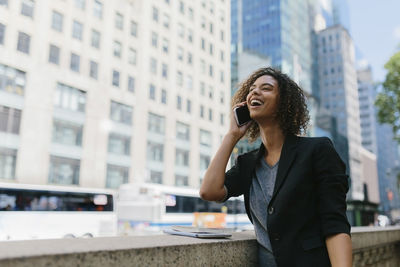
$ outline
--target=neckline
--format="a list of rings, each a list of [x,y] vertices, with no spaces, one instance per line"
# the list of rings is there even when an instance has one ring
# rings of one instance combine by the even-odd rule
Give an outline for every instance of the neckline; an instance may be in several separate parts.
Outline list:
[[[279,163],[279,160],[275,163],[272,165],[268,164],[263,156],[261,159],[264,165],[265,164],[268,168],[272,169],[276,167]]]

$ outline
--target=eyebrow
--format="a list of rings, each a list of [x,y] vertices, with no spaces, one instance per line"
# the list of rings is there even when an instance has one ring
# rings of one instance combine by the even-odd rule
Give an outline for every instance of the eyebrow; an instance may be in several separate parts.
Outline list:
[[[265,86],[265,85],[273,87],[273,84],[269,83],[264,83],[260,85],[260,87]],[[253,87],[257,86],[254,84],[250,86],[250,88]]]

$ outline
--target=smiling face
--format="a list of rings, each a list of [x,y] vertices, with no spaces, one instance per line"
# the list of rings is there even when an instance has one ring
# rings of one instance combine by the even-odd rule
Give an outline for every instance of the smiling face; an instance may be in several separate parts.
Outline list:
[[[248,94],[246,100],[250,113],[250,117],[255,121],[259,122],[265,119],[275,118],[278,107],[279,94],[278,83],[272,76],[267,75],[263,75],[256,79],[256,80],[251,86]]]

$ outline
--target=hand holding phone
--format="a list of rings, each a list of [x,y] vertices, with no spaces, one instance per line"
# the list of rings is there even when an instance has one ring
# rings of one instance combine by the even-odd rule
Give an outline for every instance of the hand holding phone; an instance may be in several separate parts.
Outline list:
[[[248,108],[247,105],[242,105],[244,106],[239,106],[234,108],[234,114],[236,122],[239,127],[243,125],[252,120],[250,116],[250,113]]]

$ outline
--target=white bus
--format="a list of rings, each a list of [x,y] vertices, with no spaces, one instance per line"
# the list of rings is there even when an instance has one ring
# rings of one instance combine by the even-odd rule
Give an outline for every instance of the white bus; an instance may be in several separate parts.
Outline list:
[[[0,241],[11,240],[44,239],[52,238],[77,237],[115,236],[117,233],[117,219],[115,209],[115,192],[111,190],[81,188],[77,187],[52,186],[5,183],[0,183]]]
[[[226,223],[224,227],[234,228],[240,230],[253,229],[245,211],[243,197],[239,198],[232,198],[224,203],[220,203],[205,201],[200,198],[198,189],[187,188],[145,183],[141,184],[124,184],[120,186],[119,193],[119,198],[117,202],[118,226],[118,230],[120,235],[158,233],[164,228],[173,225],[184,225],[189,226],[194,224],[196,212],[205,213],[205,216],[213,217],[212,213],[225,213]]]

